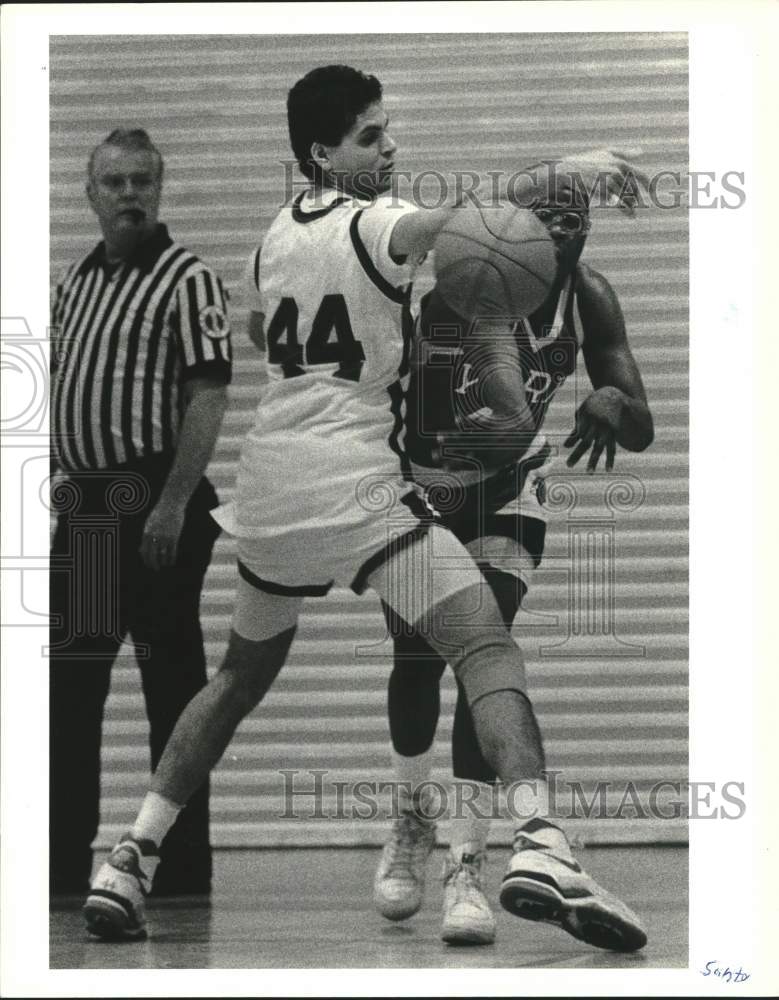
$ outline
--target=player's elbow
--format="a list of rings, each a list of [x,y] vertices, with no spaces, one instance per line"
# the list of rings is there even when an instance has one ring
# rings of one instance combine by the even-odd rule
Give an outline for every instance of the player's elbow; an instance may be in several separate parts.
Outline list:
[[[504,418],[510,427],[511,432],[519,436],[525,436],[535,434],[536,428],[531,414],[527,406],[523,405],[505,414]]]
[[[492,413],[492,420],[499,425],[508,434],[521,434],[534,433],[536,429],[532,414],[524,397],[518,394],[507,394],[497,395],[489,400]]]

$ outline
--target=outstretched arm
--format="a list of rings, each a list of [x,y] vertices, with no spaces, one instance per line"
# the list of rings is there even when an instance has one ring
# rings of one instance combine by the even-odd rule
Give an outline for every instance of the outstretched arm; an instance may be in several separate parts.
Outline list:
[[[628,154],[598,148],[576,154],[566,159],[554,160],[557,178],[566,176],[589,192],[604,186],[610,204],[629,216],[633,216],[638,193],[648,185],[648,177],[629,161]],[[398,263],[408,257],[416,258],[431,250],[437,237],[458,207],[466,201],[466,193],[460,191],[459,197],[455,191],[450,197],[449,203],[434,209],[419,209],[403,216],[394,227],[389,244],[390,257]],[[522,184],[502,192],[500,196],[527,209],[529,203],[522,198]],[[537,176],[533,172],[535,168],[529,166],[527,179],[536,176],[536,184],[542,184],[546,166],[542,164]],[[482,200],[487,201],[494,198],[491,182],[485,182]]]
[[[623,314],[614,290],[602,275],[580,263],[577,274],[577,295],[584,334],[582,349],[587,370],[594,390],[577,410],[575,428],[564,444],[572,449],[567,465],[575,465],[586,451],[592,447],[586,471],[594,472],[604,449],[606,453],[606,470],[613,468],[616,444],[630,451],[642,451],[650,445],[654,436],[653,422],[640,373],[628,343]]]
[[[615,208],[628,217],[634,217],[636,206],[642,204],[642,191],[648,192],[649,177],[631,162],[631,157],[638,154],[639,150],[622,152],[606,149],[596,149],[574,154],[564,159],[547,159],[524,169],[512,178],[505,191],[507,199],[520,207],[528,208],[535,201],[558,200],[564,205],[574,206],[583,197],[591,207],[604,206]]]

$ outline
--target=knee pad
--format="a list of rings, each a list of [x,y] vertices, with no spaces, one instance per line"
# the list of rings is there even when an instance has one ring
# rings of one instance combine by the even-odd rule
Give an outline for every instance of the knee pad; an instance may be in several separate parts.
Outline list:
[[[527,698],[527,688],[524,666],[520,650],[506,631],[505,635],[491,634],[477,634],[461,643],[456,653],[451,656],[450,664],[465,691],[469,707],[485,695],[502,690],[515,690]]]

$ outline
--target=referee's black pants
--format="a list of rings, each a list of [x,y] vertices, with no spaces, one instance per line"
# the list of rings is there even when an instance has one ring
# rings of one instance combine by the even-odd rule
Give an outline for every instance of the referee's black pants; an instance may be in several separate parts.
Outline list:
[[[55,505],[60,507],[51,560],[50,597],[50,887],[57,893],[82,893],[88,886],[92,865],[92,844],[99,826],[101,730],[112,665],[128,632],[134,644],[150,728],[151,769],[155,769],[181,711],[208,680],[198,608],[203,581],[220,529],[208,512],[218,503],[212,484],[202,478],[189,504],[175,566],[154,571],[144,565],[139,552],[145,521],[158,498],[170,468],[170,458],[155,457],[114,470],[71,475],[70,482],[55,493]],[[206,892],[210,889],[209,790],[207,781],[189,801],[161,846],[161,861],[154,884],[154,893]]]

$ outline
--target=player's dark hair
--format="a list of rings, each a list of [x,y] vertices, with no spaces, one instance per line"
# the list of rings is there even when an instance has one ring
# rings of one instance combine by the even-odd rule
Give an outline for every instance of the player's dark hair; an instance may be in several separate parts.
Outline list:
[[[163,169],[163,157],[144,129],[136,128],[116,128],[100,143],[91,152],[88,163],[88,177],[93,178],[94,161],[98,150],[107,145],[115,146],[128,151],[138,151],[143,150],[152,152],[156,156],[158,167],[158,179],[162,181]]]
[[[377,78],[344,65],[332,65],[316,68],[297,81],[289,92],[287,102],[288,125],[291,145],[301,171],[308,179],[321,180],[321,170],[311,159],[311,146],[316,141],[328,146],[338,146],[353,126],[358,116],[370,105],[382,99],[382,86]]]

